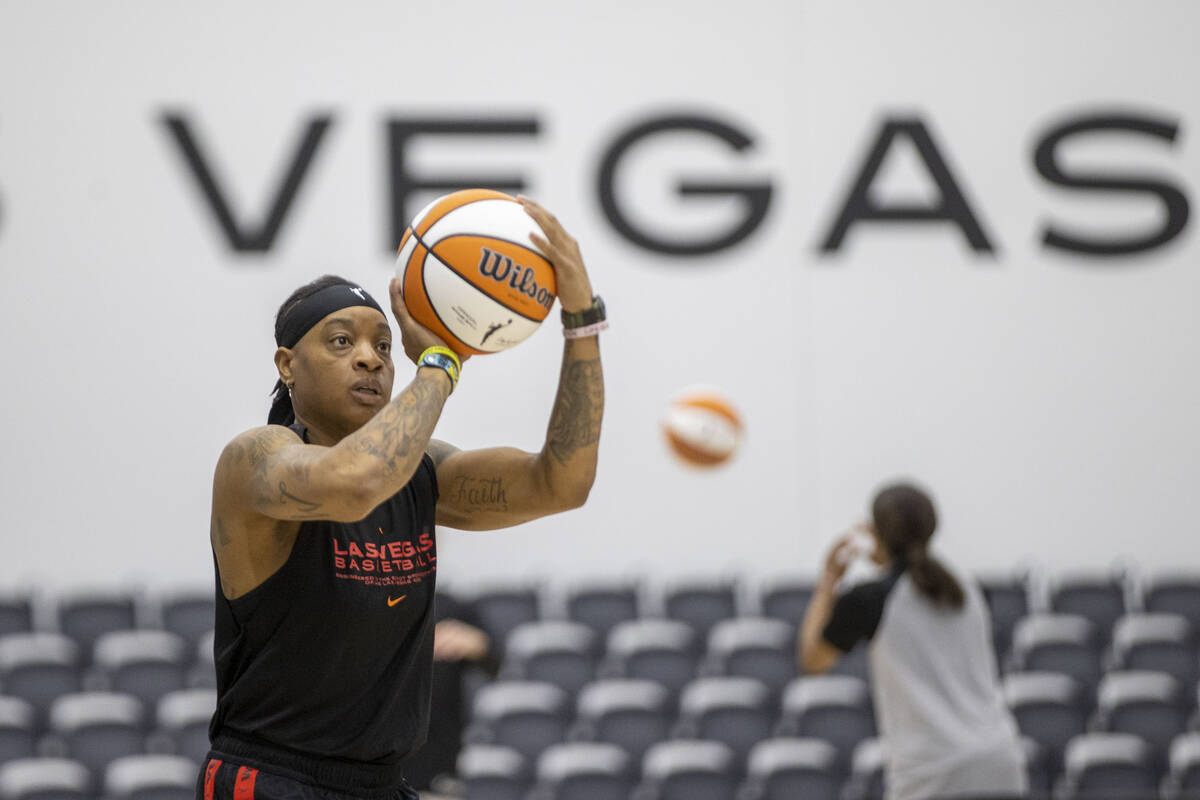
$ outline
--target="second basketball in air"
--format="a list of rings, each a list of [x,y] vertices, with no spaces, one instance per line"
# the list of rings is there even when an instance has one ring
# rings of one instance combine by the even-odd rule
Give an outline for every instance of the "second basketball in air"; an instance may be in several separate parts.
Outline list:
[[[542,232],[516,199],[499,191],[469,188],[438,198],[416,214],[401,240],[395,274],[403,281],[403,293],[409,313],[461,355],[494,353],[511,348],[529,337],[549,314],[556,295],[555,275],[551,264],[529,239],[529,234]]]

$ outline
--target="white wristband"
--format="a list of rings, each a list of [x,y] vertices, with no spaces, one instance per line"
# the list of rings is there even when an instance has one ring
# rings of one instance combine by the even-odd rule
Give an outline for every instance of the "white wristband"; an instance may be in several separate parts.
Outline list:
[[[585,326],[573,328],[563,328],[563,336],[568,339],[582,338],[595,335],[609,327],[607,319]]]

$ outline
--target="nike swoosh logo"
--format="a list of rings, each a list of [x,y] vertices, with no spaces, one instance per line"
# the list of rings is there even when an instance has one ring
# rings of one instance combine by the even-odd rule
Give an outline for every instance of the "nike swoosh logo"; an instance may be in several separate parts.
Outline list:
[[[389,594],[388,599],[388,606],[393,607],[397,604],[405,599],[407,595],[406,594],[394,599],[392,599]]]

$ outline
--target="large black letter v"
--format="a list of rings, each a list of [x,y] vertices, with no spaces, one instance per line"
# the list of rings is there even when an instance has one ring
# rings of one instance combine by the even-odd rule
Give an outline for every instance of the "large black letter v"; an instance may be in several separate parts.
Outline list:
[[[239,223],[234,218],[227,201],[198,145],[188,121],[183,114],[165,113],[161,118],[173,138],[232,249],[238,252],[264,252],[270,249],[314,157],[321,140],[333,118],[326,115],[317,115],[310,118],[301,141],[269,208],[264,221],[257,226],[251,223]]]

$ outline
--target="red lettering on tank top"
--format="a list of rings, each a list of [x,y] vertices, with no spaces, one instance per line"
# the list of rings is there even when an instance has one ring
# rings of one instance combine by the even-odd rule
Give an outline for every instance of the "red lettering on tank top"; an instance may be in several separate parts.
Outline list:
[[[421,583],[436,570],[436,540],[430,531],[426,530],[413,541],[408,539],[366,542],[347,541],[334,537],[332,541],[332,558],[335,578],[354,580],[364,585],[381,587],[406,586]],[[381,537],[387,536],[382,529],[378,529]]]

